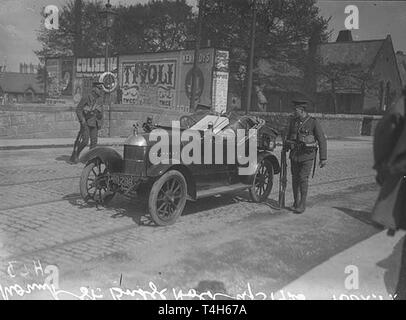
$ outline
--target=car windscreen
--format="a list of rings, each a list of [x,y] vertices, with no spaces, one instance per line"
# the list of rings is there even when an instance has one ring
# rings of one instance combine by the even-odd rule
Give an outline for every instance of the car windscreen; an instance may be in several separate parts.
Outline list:
[[[204,131],[210,129],[210,127],[212,127],[215,134],[219,132],[229,125],[229,119],[226,117],[219,116],[213,115],[207,115],[193,126],[189,129],[193,130]]]

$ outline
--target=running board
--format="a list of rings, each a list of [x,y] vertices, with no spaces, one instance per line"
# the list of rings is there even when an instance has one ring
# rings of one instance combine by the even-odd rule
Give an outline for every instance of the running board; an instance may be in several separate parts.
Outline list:
[[[235,192],[244,190],[249,188],[249,185],[248,185],[241,183],[237,183],[239,184],[235,184],[227,186],[223,186],[205,190],[198,191],[196,196],[198,200],[199,199],[204,198],[221,194]]]

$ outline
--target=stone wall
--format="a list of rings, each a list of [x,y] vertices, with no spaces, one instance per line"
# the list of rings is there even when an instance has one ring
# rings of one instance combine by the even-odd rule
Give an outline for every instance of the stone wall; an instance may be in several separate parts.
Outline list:
[[[13,105],[11,106],[2,106],[0,109],[0,138],[18,138],[22,139],[29,138],[53,138],[72,137],[76,135],[79,127],[78,123],[75,120],[76,116],[73,107],[62,107],[39,105]]]
[[[56,106],[36,105],[14,105],[0,107],[0,139],[53,138],[72,138],[76,137],[79,126],[73,105]],[[112,105],[110,112],[106,106],[104,112],[104,125],[100,136],[125,137],[131,134],[133,129],[133,124],[137,123],[141,126],[148,116],[153,116],[154,122],[163,125],[170,125],[172,120],[178,120],[182,113],[180,112],[148,107],[137,107],[125,105]],[[350,115],[339,115],[313,114],[319,120],[328,138],[334,138],[367,135],[372,135],[375,127],[380,118],[376,116]],[[267,120],[270,125],[280,130],[287,126],[289,114],[285,113],[252,113]]]
[[[76,137],[77,133],[79,129],[79,125],[75,111],[74,105],[57,105],[53,106],[39,105],[11,105],[11,106],[0,106],[0,138],[5,139],[52,138],[61,138]],[[110,112],[106,106],[104,110],[104,124],[102,129],[100,135],[105,137],[109,136],[116,137],[120,136],[125,137],[131,135],[133,128],[133,124],[137,123],[141,126],[148,116],[153,116],[154,122],[166,125],[170,125],[171,121],[179,119],[181,112],[172,111],[149,107],[136,107],[124,105],[112,105]]]
[[[381,116],[358,115],[336,114],[310,114],[314,117],[319,120],[322,127],[325,133],[328,138],[353,137],[365,135],[365,136],[369,136],[373,135],[375,127]],[[265,119],[272,126],[280,131],[287,128],[290,114],[286,113],[268,113],[254,112],[251,114],[254,114]]]

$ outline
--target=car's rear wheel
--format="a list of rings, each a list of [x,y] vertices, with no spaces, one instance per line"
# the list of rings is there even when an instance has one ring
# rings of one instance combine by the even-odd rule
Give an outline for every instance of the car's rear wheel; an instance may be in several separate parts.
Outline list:
[[[172,225],[182,213],[186,204],[187,192],[187,184],[185,178],[179,171],[171,170],[165,174],[153,184],[149,198],[149,212],[153,221],[160,226]]]
[[[96,160],[86,165],[86,166],[83,170],[80,179],[80,192],[81,196],[85,202],[90,203],[95,203],[99,204],[106,205],[114,198],[115,193],[111,192],[108,185],[109,170],[105,163],[100,160]]]
[[[259,164],[254,177],[252,185],[250,189],[250,193],[251,199],[255,202],[262,202],[266,200],[271,192],[273,187],[273,181],[274,173],[272,163],[268,160],[264,158]]]

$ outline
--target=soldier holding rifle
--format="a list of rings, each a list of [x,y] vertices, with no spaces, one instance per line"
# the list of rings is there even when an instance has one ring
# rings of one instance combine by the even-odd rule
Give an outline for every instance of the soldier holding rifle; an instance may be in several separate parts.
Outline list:
[[[308,191],[309,177],[313,167],[313,176],[316,166],[318,148],[320,149],[319,158],[320,160],[319,165],[321,169],[327,165],[327,141],[320,124],[317,120],[309,115],[306,111],[307,105],[307,101],[293,101],[295,112],[290,122],[286,139],[284,142],[284,151],[290,151],[291,168],[292,178],[292,183],[294,202],[292,209],[295,213],[303,213],[306,209],[306,202]]]
[[[77,163],[81,152],[88,144],[90,138],[90,149],[91,149],[97,146],[98,132],[101,128],[103,119],[103,108],[100,99],[102,97],[103,87],[103,83],[98,82],[94,82],[91,93],[81,99],[77,106],[76,111],[77,116],[80,123],[80,130],[74,144],[74,148],[70,160],[71,163]]]

